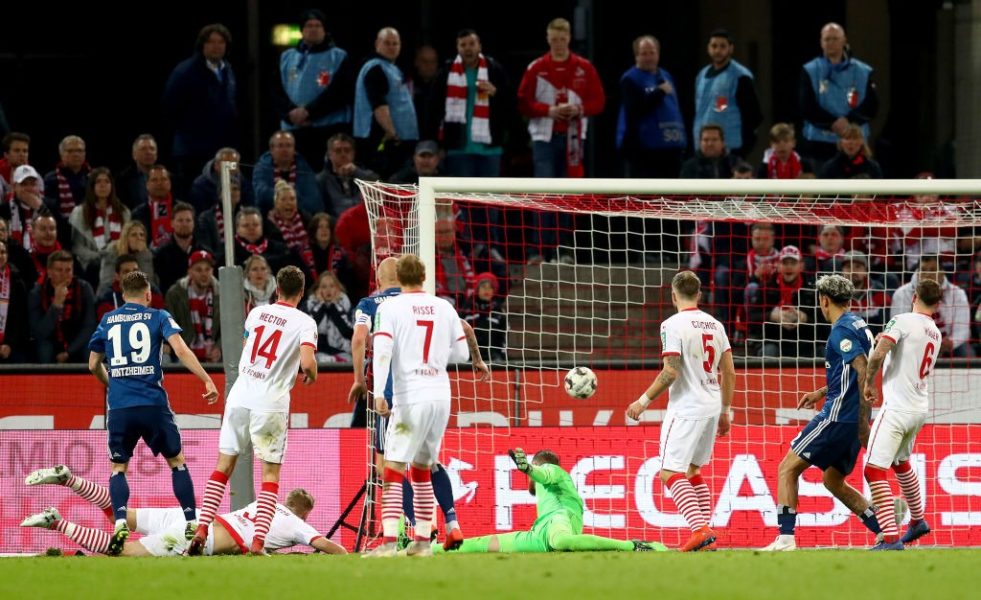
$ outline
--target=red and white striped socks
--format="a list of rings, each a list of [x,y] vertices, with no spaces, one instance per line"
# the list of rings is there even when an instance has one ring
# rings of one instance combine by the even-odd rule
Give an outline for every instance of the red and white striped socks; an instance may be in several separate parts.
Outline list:
[[[711,493],[707,485],[700,474],[696,474],[688,479],[697,496],[700,510],[706,522],[710,524],[712,516],[712,502]]]
[[[109,493],[108,488],[84,479],[75,475],[73,475],[63,484],[79,496],[102,510],[110,521],[114,521],[114,514]]]
[[[884,541],[888,543],[896,543],[899,539],[899,532],[895,520],[895,512],[891,487],[887,479],[887,470],[869,464],[865,466],[864,475],[869,484],[873,503],[876,507],[876,518],[883,534]]]
[[[87,550],[96,553],[105,554],[108,550],[111,537],[111,533],[97,529],[85,527],[70,522],[65,520],[58,520],[51,525],[51,529],[58,531]]]
[[[924,519],[924,508],[917,475],[910,462],[905,461],[898,464],[894,464],[892,468],[896,475],[903,494],[907,502],[910,514],[912,524],[916,524]]]
[[[396,470],[386,467],[383,476],[384,488],[382,496],[382,509],[383,543],[393,543],[397,541],[399,520],[402,516],[403,486],[404,475]],[[418,520],[418,513],[416,514]]]
[[[697,531],[707,526],[707,521],[702,512],[697,494],[691,483],[684,474],[676,473],[664,484],[670,491],[674,502],[679,511],[687,521],[692,531]]]
[[[413,492],[413,507],[416,519],[414,530],[414,537],[415,541],[429,542],[433,525],[435,505],[430,469],[419,469],[414,466],[409,466],[409,476]]]
[[[257,501],[255,532],[253,547],[257,546],[259,542],[263,543],[271,525],[272,520],[274,516],[278,497],[278,482],[263,482],[261,488]]]
[[[206,485],[198,520],[199,527],[207,527],[213,520],[216,515],[224,496],[228,481],[229,476],[220,471],[216,470],[211,475]]]

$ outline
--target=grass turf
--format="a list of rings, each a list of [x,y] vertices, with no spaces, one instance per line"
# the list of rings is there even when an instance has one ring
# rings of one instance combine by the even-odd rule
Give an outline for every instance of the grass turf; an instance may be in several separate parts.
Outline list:
[[[770,554],[748,551],[724,551],[694,554],[666,553],[591,553],[532,555],[451,555],[425,559],[406,558],[365,560],[357,556],[283,555],[264,557],[137,558],[73,557],[0,558],[0,598],[95,598],[184,599],[265,598],[411,598],[469,600],[481,598],[632,598],[792,599],[829,598],[895,599],[938,598],[979,598],[976,569],[981,562],[981,549],[915,550],[875,553],[862,550],[833,550]]]

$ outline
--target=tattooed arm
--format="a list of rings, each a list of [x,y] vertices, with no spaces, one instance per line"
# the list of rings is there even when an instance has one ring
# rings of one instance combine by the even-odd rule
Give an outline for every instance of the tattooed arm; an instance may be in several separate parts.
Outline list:
[[[681,356],[676,354],[665,356],[663,368],[654,381],[639,399],[631,404],[628,408],[627,414],[631,418],[636,420],[651,402],[669,388],[679,377],[682,366]]]

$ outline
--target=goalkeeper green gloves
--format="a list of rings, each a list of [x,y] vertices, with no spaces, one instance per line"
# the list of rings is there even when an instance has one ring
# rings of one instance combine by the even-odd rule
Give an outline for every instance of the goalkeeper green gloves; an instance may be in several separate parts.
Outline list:
[[[520,448],[518,448],[508,451],[510,458],[511,458],[520,472],[527,474],[531,471],[532,467],[531,463],[530,463],[524,450]]]

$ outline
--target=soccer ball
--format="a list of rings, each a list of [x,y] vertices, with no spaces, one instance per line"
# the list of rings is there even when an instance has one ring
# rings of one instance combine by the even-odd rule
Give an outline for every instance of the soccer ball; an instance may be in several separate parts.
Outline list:
[[[586,367],[575,367],[568,372],[564,379],[565,390],[569,396],[579,399],[588,399],[594,394],[597,388],[597,378],[594,372],[590,369]]]

